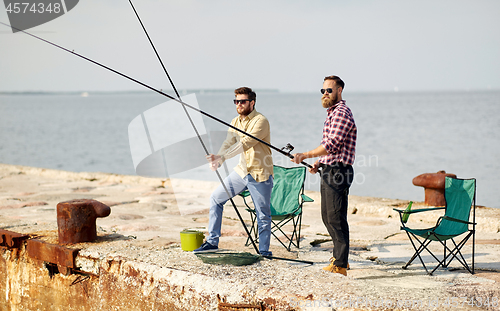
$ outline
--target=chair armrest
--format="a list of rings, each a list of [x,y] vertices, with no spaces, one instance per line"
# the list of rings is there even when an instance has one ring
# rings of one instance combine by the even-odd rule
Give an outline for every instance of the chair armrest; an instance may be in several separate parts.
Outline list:
[[[250,192],[247,190],[244,191],[239,194],[239,195],[244,198],[250,195]]]
[[[431,211],[445,209],[445,207],[437,207],[435,208],[414,209],[409,211],[410,212],[406,211],[407,214],[408,213],[409,214],[423,212],[427,211]],[[405,212],[405,211],[406,210],[402,210],[394,208],[393,209],[393,210],[398,212],[401,213]]]
[[[409,211],[393,208],[393,210],[398,212],[400,217],[401,223],[403,224],[403,228],[409,219],[407,218],[405,220],[404,218],[406,214],[408,217],[412,214],[414,213],[418,213],[422,212],[439,210],[444,209],[446,208],[444,207],[437,207],[433,208],[415,209]]]
[[[447,216],[443,216],[440,218],[447,220],[461,223],[468,224],[476,224],[476,223],[465,221],[458,219]]]
[[[301,199],[302,197],[303,202],[314,202],[314,200],[306,195],[305,194],[301,194]]]
[[[254,208],[250,207],[247,202],[246,199],[246,198],[250,196],[250,192],[247,190],[246,190],[242,192],[238,195],[243,198],[244,203],[247,208],[247,212],[248,211],[250,212],[254,210]]]

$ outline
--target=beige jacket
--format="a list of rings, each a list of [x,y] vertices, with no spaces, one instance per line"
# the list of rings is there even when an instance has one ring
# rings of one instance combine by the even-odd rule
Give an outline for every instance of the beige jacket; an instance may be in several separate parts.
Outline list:
[[[273,175],[273,161],[270,147],[242,133],[230,128],[227,135],[226,139],[223,143],[218,153],[221,157],[223,162],[241,152],[240,163],[234,169],[242,178],[249,174],[258,182],[263,182],[268,180],[269,176]],[[255,109],[241,121],[240,115],[232,120],[231,125],[248,133],[255,137],[264,141],[270,144],[270,126],[266,117],[259,113]]]

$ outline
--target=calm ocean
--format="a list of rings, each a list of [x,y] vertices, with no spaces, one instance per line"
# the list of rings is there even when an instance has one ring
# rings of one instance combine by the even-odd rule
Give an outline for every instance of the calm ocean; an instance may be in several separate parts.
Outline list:
[[[477,204],[500,208],[500,195],[498,190],[500,170],[500,91],[472,92],[372,93],[350,93],[346,90],[344,97],[353,112],[358,129],[355,181],[350,193],[356,195],[424,201],[424,189],[412,185],[412,179],[419,174],[444,170],[461,178],[477,177]],[[128,138],[128,125],[134,118],[150,108],[165,102],[167,98],[147,92],[125,93],[90,93],[87,98],[76,94],[0,94],[0,163],[12,164],[75,171],[95,171],[135,175]],[[269,118],[272,134],[272,144],[280,148],[290,142],[299,153],[317,147],[320,142],[325,111],[321,106],[319,93],[294,94],[275,92],[258,92],[256,109]],[[196,94],[200,109],[228,122],[236,115],[232,92],[200,92]],[[225,127],[210,119],[203,117],[207,130],[225,131]],[[308,174],[306,182],[309,190],[318,190],[318,176]],[[274,152],[275,165],[292,166],[288,158]],[[191,178],[208,180],[214,178],[201,173]]]

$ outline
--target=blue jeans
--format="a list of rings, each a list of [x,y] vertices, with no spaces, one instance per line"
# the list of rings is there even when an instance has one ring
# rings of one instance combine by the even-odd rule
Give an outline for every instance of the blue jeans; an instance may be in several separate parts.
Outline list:
[[[209,225],[207,242],[218,247],[219,239],[221,235],[221,227],[223,208],[224,204],[231,198],[248,189],[254,204],[257,216],[257,220],[259,232],[259,252],[263,255],[268,255],[271,235],[271,220],[270,201],[273,184],[273,178],[271,175],[268,180],[264,182],[258,182],[249,174],[242,179],[234,170],[229,176],[225,178],[224,183],[230,195],[230,198],[221,184],[212,194],[210,200]]]

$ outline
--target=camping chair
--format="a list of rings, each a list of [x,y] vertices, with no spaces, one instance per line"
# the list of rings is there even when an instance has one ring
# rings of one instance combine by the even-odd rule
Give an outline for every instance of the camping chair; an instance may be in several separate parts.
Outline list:
[[[475,234],[475,207],[476,179],[460,179],[445,177],[445,196],[446,206],[439,208],[429,208],[413,210],[409,211],[393,209],[399,213],[402,225],[401,230],[405,230],[415,250],[415,254],[411,258],[402,268],[405,269],[418,257],[428,274],[432,275],[435,270],[440,267],[446,268],[450,264],[453,259],[457,259],[471,274],[474,274]],[[438,219],[435,226],[427,229],[412,229],[406,226],[405,215],[421,212],[429,211],[445,209],[445,214]],[[426,249],[438,263],[436,267],[429,273],[420,254]],[[461,252],[462,248],[472,235],[472,252],[471,267],[466,261]],[[443,260],[441,260],[429,250],[428,245],[433,241],[438,241],[444,248]],[[457,245],[455,239],[463,233],[467,233]],[[453,249],[447,246],[446,241],[451,240]],[[471,207],[473,207],[472,218],[472,222],[470,222],[470,214]]]
[[[271,196],[271,210],[272,222],[271,233],[289,252],[292,245],[299,248],[302,213],[302,206],[304,202],[313,202],[314,200],[304,194],[304,184],[306,172],[306,167],[300,167],[286,168],[278,166],[274,166],[274,183]],[[240,194],[243,198],[248,211],[251,217],[251,224],[250,233],[256,242],[258,242],[258,228],[255,208],[249,206],[246,198],[250,195],[249,191],[245,191]],[[293,231],[291,235],[286,234],[283,230],[283,226],[291,222],[293,226]],[[286,237],[286,241],[287,245],[276,236],[280,233]],[[246,246],[249,245],[250,238],[247,238]]]

